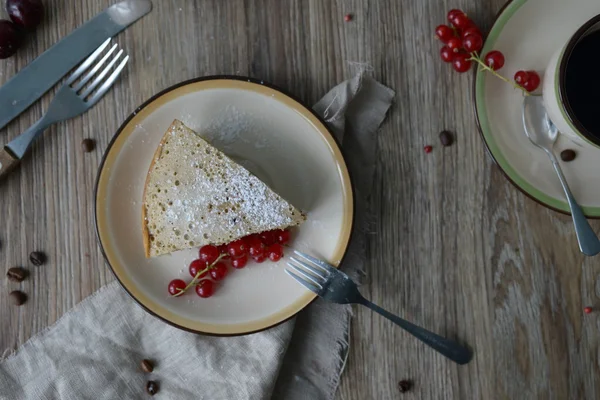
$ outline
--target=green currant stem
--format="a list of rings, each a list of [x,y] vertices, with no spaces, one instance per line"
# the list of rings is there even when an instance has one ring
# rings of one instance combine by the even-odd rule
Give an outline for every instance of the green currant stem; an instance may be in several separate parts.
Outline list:
[[[200,276],[210,270],[225,256],[224,254],[220,254],[218,258],[211,264],[203,270],[199,271],[190,282],[184,289],[180,290],[180,292],[172,296],[173,297],[177,297],[181,295],[187,291],[188,289],[196,284]]]
[[[474,61],[478,63],[481,69],[481,70],[489,72],[498,78],[511,85],[516,89],[521,90],[525,96],[530,96],[530,93],[522,87],[515,82],[512,81],[498,73],[494,70],[485,64],[479,57],[476,52],[471,53],[470,61]]]

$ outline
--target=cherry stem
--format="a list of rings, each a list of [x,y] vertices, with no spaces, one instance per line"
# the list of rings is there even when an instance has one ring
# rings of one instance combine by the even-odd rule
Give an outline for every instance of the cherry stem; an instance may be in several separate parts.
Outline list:
[[[196,284],[200,276],[205,273],[212,269],[225,255],[224,254],[220,254],[217,259],[203,270],[199,271],[190,282],[184,289],[178,289],[181,291],[171,297],[177,297],[181,295],[187,291],[188,289]]]
[[[487,71],[489,72],[498,78],[509,84],[513,86],[513,88],[521,90],[525,96],[530,96],[530,93],[521,86],[509,79],[498,73],[483,62],[479,57],[476,52],[471,53],[470,61],[474,61],[478,63],[481,69],[479,70]]]

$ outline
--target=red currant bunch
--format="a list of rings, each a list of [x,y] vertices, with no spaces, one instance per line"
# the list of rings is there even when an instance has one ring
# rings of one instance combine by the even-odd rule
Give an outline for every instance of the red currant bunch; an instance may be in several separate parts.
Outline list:
[[[443,61],[451,64],[457,72],[464,73],[471,69],[473,63],[478,64],[482,70],[486,70],[504,81],[523,91],[527,94],[535,90],[540,85],[540,76],[534,71],[518,71],[515,75],[513,82],[496,72],[505,65],[505,57],[500,51],[496,50],[489,51],[482,59],[478,53],[483,49],[484,42],[482,33],[472,20],[462,11],[457,9],[451,9],[447,15],[449,25],[441,25],[435,28],[435,37],[444,44],[440,51],[440,56]]]
[[[188,270],[193,279],[188,283],[180,279],[173,279],[168,286],[168,291],[171,296],[176,297],[180,296],[193,286],[198,296],[204,298],[211,297],[215,291],[216,282],[222,281],[229,273],[226,263],[220,260],[230,259],[231,268],[240,269],[245,267],[251,257],[256,263],[261,263],[268,259],[276,263],[282,258],[284,246],[290,241],[290,232],[286,230],[274,230],[248,236],[230,243],[218,246],[206,245],[200,248],[198,258],[190,263]]]

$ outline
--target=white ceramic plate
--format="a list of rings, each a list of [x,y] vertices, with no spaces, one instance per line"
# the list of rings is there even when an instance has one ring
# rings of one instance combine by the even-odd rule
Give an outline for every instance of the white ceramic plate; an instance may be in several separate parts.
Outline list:
[[[527,195],[546,206],[558,211],[568,213],[569,209],[561,186],[549,160],[542,150],[535,148],[525,136],[521,116],[522,96],[520,92],[488,73],[478,72],[475,80],[476,110],[483,138],[492,156],[508,178]],[[482,55],[495,48],[505,54],[506,64],[499,72],[511,79],[517,70],[537,70],[541,77],[552,56],[578,28],[595,15],[600,14],[600,3],[596,0],[576,0],[568,2],[563,0],[514,0],[508,4],[499,15],[488,36]],[[600,217],[600,151],[590,146],[584,147],[565,137],[560,137],[555,149],[557,153],[568,148],[576,149],[578,156],[574,161],[561,165],[575,197],[588,217]]]
[[[347,169],[338,146],[325,126],[311,111],[277,89],[254,81],[231,78],[207,78],[182,83],[157,95],[134,112],[115,135],[100,167],[96,191],[96,219],[99,240],[106,258],[117,278],[134,299],[151,313],[178,327],[196,332],[225,335],[249,333],[275,325],[294,315],[315,297],[284,273],[285,259],[277,263],[250,264],[242,270],[230,270],[229,276],[217,286],[215,296],[202,300],[192,291],[179,298],[170,298],[166,286],[174,278],[190,279],[187,268],[190,262],[197,257],[197,249],[177,252],[170,255],[147,259],[144,255],[141,226],[141,205],[144,181],[154,152],[164,133],[174,119],[179,119],[250,170],[285,198],[308,214],[308,221],[293,231],[292,246],[328,260],[337,265],[345,253],[353,221],[353,196]]]

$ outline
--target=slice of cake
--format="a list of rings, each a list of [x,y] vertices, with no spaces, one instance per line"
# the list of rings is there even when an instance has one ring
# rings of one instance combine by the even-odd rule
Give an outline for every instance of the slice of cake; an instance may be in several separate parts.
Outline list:
[[[146,256],[151,257],[208,244],[217,245],[225,244],[249,235],[298,225],[305,220],[304,214],[277,194],[258,178],[211,145],[179,121],[175,120],[165,134],[156,151],[147,175],[143,197],[142,214],[143,237]]]

